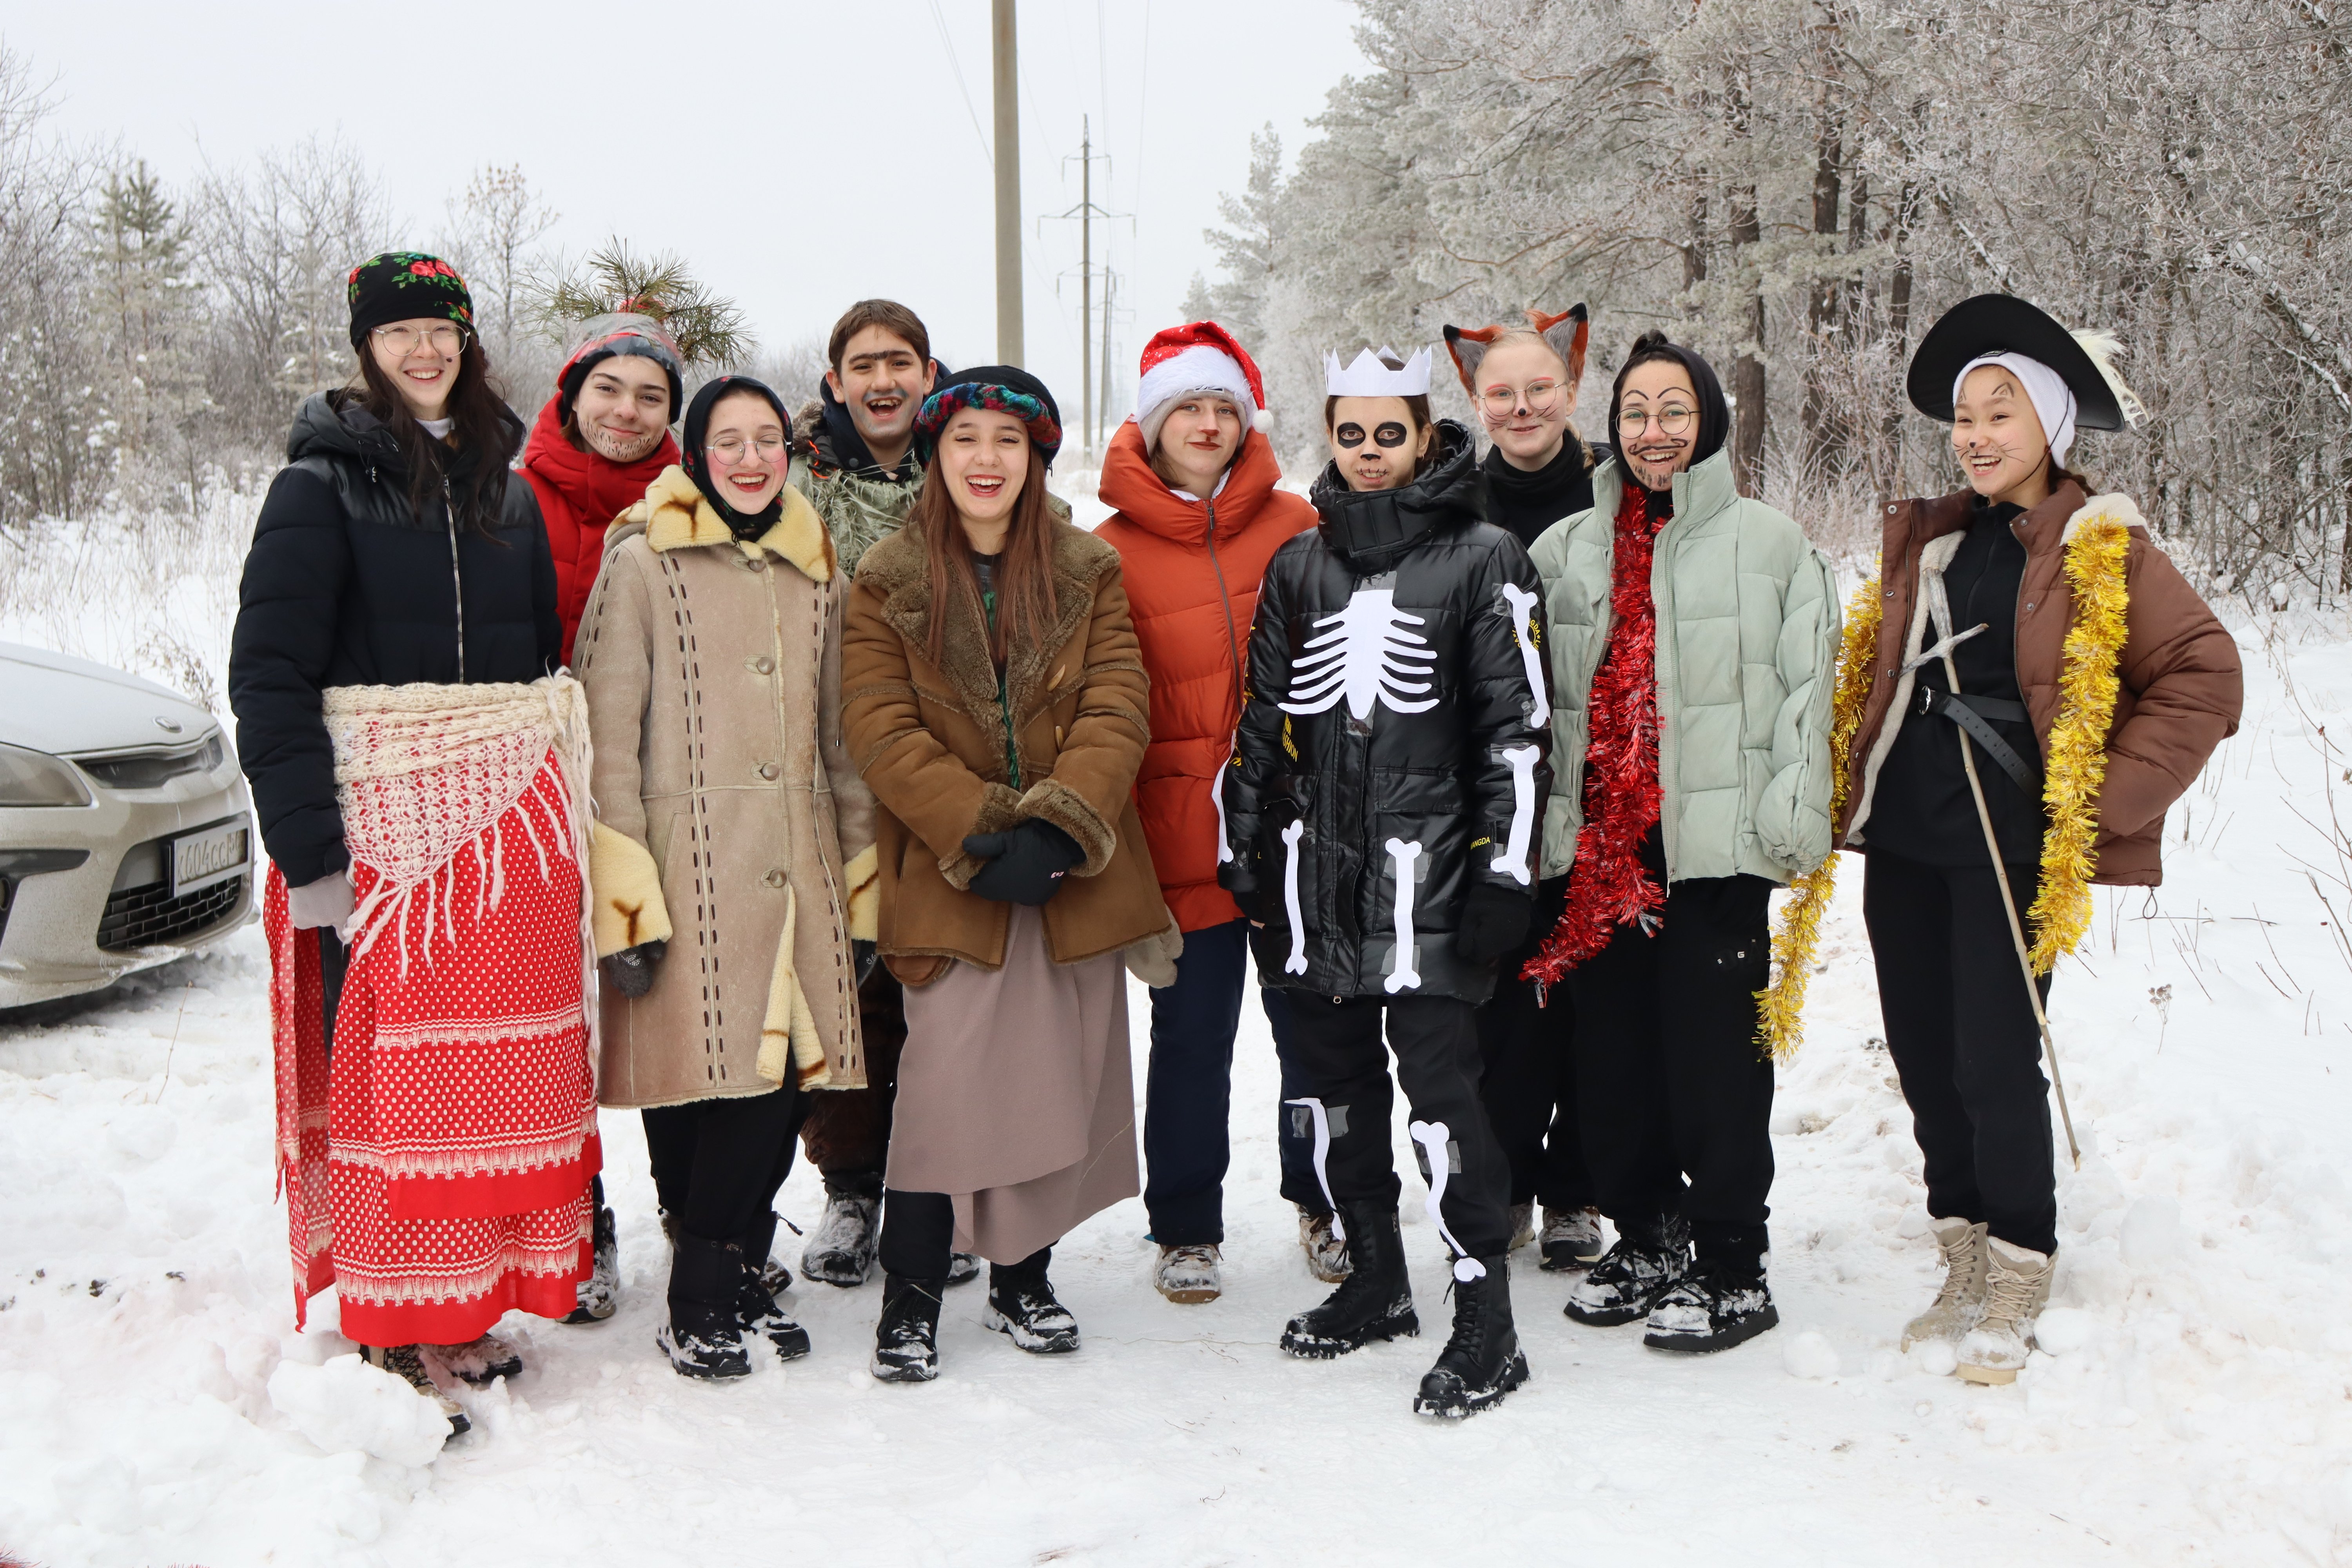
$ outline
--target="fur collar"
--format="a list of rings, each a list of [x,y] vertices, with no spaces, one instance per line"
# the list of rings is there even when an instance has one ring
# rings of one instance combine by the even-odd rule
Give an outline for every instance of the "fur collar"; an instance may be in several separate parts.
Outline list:
[[[782,506],[778,521],[756,541],[739,542],[703,493],[678,466],[670,466],[655,479],[644,498],[622,516],[621,522],[643,524],[648,548],[657,552],[735,543],[747,556],[764,552],[793,565],[814,581],[825,582],[835,575],[835,556],[828,533],[807,499],[788,483],[781,492]]]
[[[1091,533],[1058,520],[1050,520],[1054,613],[1050,632],[1038,645],[1014,647],[1004,672],[1003,696],[1017,721],[1039,704],[1080,685],[1087,670],[1083,659],[1064,661],[1047,669],[1079,626],[1092,616],[1099,582],[1120,560],[1116,549]],[[881,596],[881,616],[904,640],[913,660],[925,663],[932,598],[926,547],[919,525],[911,521],[873,545],[858,564],[857,584]],[[982,726],[997,725],[998,685],[980,605],[968,598],[949,607],[940,671],[960,706]]]

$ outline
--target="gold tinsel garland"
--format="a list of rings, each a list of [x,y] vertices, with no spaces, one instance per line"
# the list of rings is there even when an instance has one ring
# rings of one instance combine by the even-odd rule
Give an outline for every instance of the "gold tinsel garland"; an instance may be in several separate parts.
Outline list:
[[[1837,855],[1833,850],[1815,870],[1797,876],[1791,886],[1796,896],[1786,904],[1773,942],[1774,980],[1768,989],[1757,993],[1759,1014],[1758,1042],[1770,1059],[1789,1060],[1801,1044],[1803,1005],[1821,921],[1833,893]],[[1854,592],[1847,609],[1836,673],[1830,742],[1832,784],[1830,816],[1833,826],[1848,796],[1851,752],[1870,689],[1883,610],[1878,568]]]
[[[2051,824],[2044,838],[2039,893],[2029,913],[2033,971],[2046,974],[2059,956],[2073,950],[2091,922],[2090,879],[2095,868],[2096,800],[2104,782],[2106,745],[2118,689],[2116,665],[2127,633],[2129,531],[2105,496],[2087,505],[2070,522],[2063,565],[2073,596],[2073,615],[2064,643],[2059,708],[2046,745],[2044,804]]]

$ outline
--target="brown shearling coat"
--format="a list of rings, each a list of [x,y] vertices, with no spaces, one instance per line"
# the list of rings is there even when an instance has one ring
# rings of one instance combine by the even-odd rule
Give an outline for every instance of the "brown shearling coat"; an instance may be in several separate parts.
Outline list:
[[[634,1001],[603,987],[600,1100],[607,1106],[645,1108],[772,1091],[793,1071],[805,1088],[856,1089],[866,1083],[850,941],[872,893],[874,804],[844,744],[839,696],[845,584],[824,526],[800,492],[785,487],[783,514],[757,542],[739,543],[690,479],[673,466],[612,527],[574,649],[590,710],[597,826],[592,845],[591,879],[600,956],[661,936],[669,943],[646,994]]]
[[[2107,742],[2105,776],[2097,802],[2095,883],[2156,886],[2161,882],[2160,840],[2167,809],[2196,779],[2214,747],[2236,730],[2242,700],[2242,669],[2234,639],[2146,531],[2136,507],[2122,496],[2102,497],[2128,521],[2126,638],[2117,661],[2119,689]],[[1919,589],[1923,554],[1967,528],[1973,494],[1965,489],[1940,498],[1909,500],[1885,508],[1881,584],[1883,616],[1869,695],[1850,753],[1846,808],[1834,827],[1841,848],[1858,831],[1855,847],[1867,850],[1867,817],[1877,773],[1896,732],[1886,718],[1909,709],[1914,679],[1901,667],[1933,639]],[[2069,481],[2011,524],[2027,552],[2017,619],[2015,658],[2018,679],[2044,763],[2060,700],[2064,639],[2073,617],[2072,590],[2063,574],[2063,545],[2087,501],[2081,487]]]
[[[851,752],[878,804],[879,945],[894,973],[911,985],[929,983],[955,958],[992,970],[1003,966],[1010,906],[967,890],[981,863],[963,852],[962,838],[1037,817],[1066,831],[1087,856],[1043,910],[1049,955],[1059,964],[1176,939],[1132,801],[1132,787],[1149,736],[1148,685],[1116,550],[1087,531],[1051,521],[1054,625],[1041,646],[1016,646],[1007,661],[1003,710],[980,604],[969,594],[950,604],[940,665],[926,657],[932,592],[920,523],[912,521],[873,545],[860,562],[849,599],[844,652],[845,720]],[[1018,750],[1023,791],[1012,788],[1006,763],[1007,713]]]

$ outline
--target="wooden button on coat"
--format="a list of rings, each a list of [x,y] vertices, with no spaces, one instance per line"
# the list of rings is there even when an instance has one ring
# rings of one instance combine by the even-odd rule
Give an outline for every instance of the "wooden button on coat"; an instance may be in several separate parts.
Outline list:
[[[756,765],[756,771],[759,776],[764,780],[772,781],[777,778],[780,771],[774,763],[762,763]]]
[[[786,877],[782,870],[772,868],[765,873],[762,879],[765,885],[772,889],[781,888],[785,884]]]
[[[756,672],[764,676],[772,673],[775,662],[768,656],[761,656],[746,661],[748,666]]]

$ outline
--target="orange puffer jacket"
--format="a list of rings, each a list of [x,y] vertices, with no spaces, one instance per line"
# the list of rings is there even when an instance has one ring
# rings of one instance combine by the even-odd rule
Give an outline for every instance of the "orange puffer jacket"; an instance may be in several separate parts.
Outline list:
[[[1138,426],[1130,420],[1118,431],[1106,456],[1097,494],[1118,510],[1094,531],[1118,551],[1143,661],[1150,677],[1150,740],[1134,786],[1140,819],[1169,909],[1187,932],[1232,921],[1242,912],[1214,878],[1223,835],[1216,791],[1241,710],[1249,635],[1263,574],[1277,548],[1317,522],[1307,498],[1276,489],[1280,467],[1265,435],[1251,430],[1219,495],[1203,501],[1181,499],[1150,467]]]

